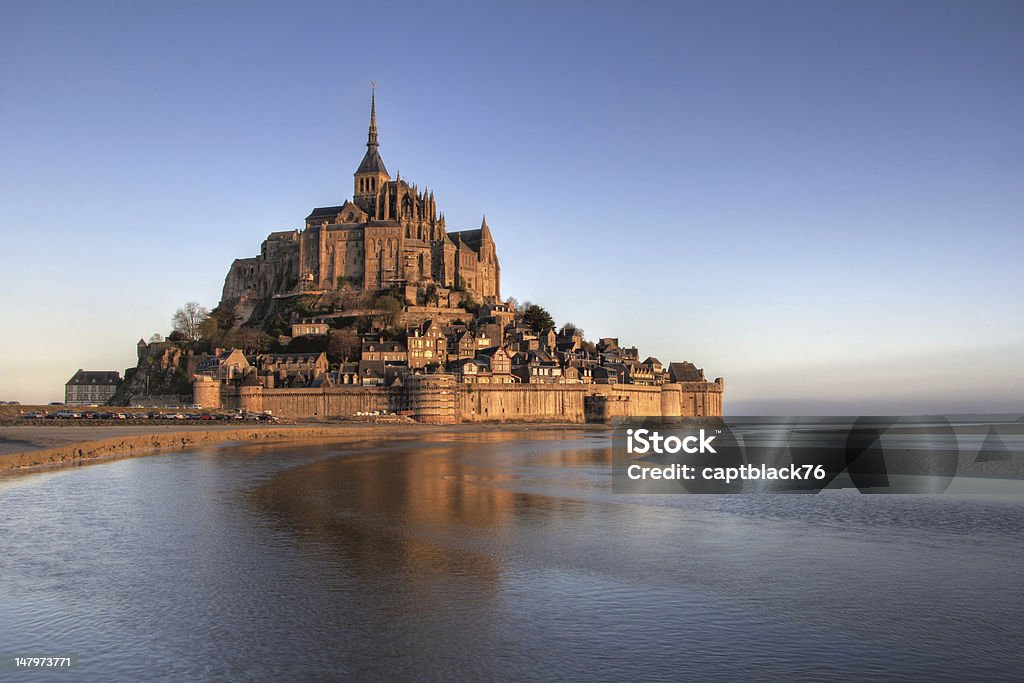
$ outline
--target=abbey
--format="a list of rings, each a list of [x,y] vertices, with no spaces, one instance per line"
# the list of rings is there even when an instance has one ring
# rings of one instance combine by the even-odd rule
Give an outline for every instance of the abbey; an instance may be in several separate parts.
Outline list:
[[[270,233],[257,257],[234,260],[225,281],[221,302],[204,323],[200,340],[170,342],[180,362],[170,369],[165,346],[140,344],[140,365],[192,376],[193,403],[205,408],[263,412],[294,419],[364,416],[368,413],[403,413],[421,422],[606,422],[625,416],[705,417],[722,415],[724,379],[707,380],[703,370],[688,362],[664,364],[611,336],[588,342],[582,330],[567,322],[558,330],[550,313],[538,305],[501,300],[499,261],[486,219],[478,229],[449,232],[432,193],[389,174],[379,151],[375,98],[372,94],[366,151],[353,176],[353,195],[340,205],[314,208],[299,229]],[[150,389],[137,372],[121,394]]]
[[[341,205],[314,208],[306,218],[302,229],[271,233],[263,243],[259,257],[235,259],[225,281],[222,300],[261,300],[277,295],[325,292],[344,289],[361,291],[400,290],[409,304],[425,297],[443,305],[455,305],[466,295],[479,304],[500,302],[500,270],[495,245],[485,219],[478,229],[447,232],[443,213],[439,213],[433,193],[389,174],[379,151],[375,98],[372,94],[367,150],[354,174],[353,195]]]

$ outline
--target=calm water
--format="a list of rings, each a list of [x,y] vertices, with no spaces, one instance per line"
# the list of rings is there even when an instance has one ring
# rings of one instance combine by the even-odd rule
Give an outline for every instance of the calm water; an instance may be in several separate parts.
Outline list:
[[[855,678],[972,680],[1018,678],[1024,667],[1024,496],[865,496],[839,491],[812,496],[624,496],[611,494],[606,434],[530,432],[523,434],[455,435],[446,440],[371,442],[318,446],[232,445],[0,480],[0,654],[76,656],[73,672],[0,670],[0,680],[512,679],[840,679]]]

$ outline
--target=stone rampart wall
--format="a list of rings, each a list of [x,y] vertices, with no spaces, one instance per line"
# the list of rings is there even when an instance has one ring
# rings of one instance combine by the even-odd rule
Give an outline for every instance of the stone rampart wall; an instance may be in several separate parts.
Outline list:
[[[348,417],[358,413],[411,411],[418,420],[438,424],[465,422],[559,422],[566,423],[607,422],[617,417],[646,416],[714,416],[722,414],[722,384],[715,382],[691,382],[658,386],[574,384],[536,385],[497,385],[457,383],[452,375],[423,375],[410,377],[406,387],[341,387],[298,389],[266,389],[257,386],[223,387],[221,397],[223,408],[266,412],[287,418]]]

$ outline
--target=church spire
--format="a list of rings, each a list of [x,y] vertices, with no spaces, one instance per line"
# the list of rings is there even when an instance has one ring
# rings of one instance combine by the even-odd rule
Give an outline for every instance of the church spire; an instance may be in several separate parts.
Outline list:
[[[378,150],[378,137],[375,106],[375,83],[371,83],[371,112],[367,143],[367,150],[360,164],[355,173],[354,188],[354,196],[376,197],[379,190],[390,178]],[[370,211],[365,206],[364,210]]]
[[[375,113],[375,82],[371,82],[371,114],[368,135],[367,147],[378,147],[378,134]]]

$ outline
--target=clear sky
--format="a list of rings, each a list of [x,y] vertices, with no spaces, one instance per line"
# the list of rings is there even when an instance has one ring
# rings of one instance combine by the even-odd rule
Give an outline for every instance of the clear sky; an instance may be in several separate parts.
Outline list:
[[[727,413],[1024,411],[1024,3],[1013,1],[600,2],[426,3],[59,2],[0,1],[0,282],[4,328],[0,368],[0,400],[62,400],[64,383],[77,368],[123,370],[134,363],[135,341],[169,329],[173,309],[190,299],[215,306],[231,259],[255,255],[269,231],[299,227],[311,207],[344,202],[365,147],[370,80],[376,80],[381,155],[389,170],[433,190],[451,230],[477,227],[484,212],[499,247],[503,295],[544,304],[559,323],[572,320],[592,337],[615,336],[664,361],[688,359],[727,381]]]

